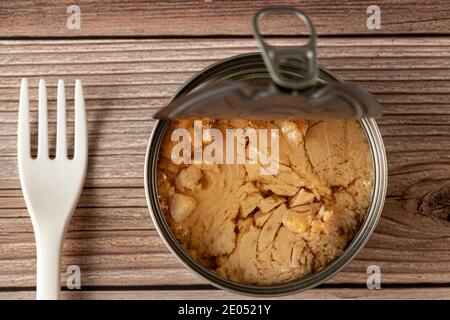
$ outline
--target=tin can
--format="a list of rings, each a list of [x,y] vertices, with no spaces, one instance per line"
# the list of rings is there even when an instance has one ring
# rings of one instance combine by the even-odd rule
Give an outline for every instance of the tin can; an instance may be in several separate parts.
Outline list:
[[[284,283],[267,286],[262,286],[240,283],[229,280],[204,267],[194,260],[178,241],[172,232],[164,214],[160,207],[156,177],[159,153],[162,141],[171,120],[157,120],[148,144],[145,165],[145,189],[147,202],[152,220],[159,234],[172,253],[189,269],[194,273],[217,287],[236,293],[261,297],[279,296],[300,292],[319,285],[337,273],[352,260],[369,239],[375,228],[382,212],[386,195],[387,185],[387,163],[384,145],[376,123],[373,118],[362,118],[360,123],[367,137],[372,156],[373,173],[374,179],[373,184],[372,199],[360,228],[341,256],[337,258],[319,271],[304,277]],[[260,53],[250,53],[229,58],[218,62],[206,68],[195,75],[181,87],[172,99],[191,93],[208,85],[230,80],[264,78],[270,78],[269,72]],[[318,67],[318,80],[325,83],[340,82],[338,78],[322,67]],[[281,72],[291,77],[303,78],[305,74],[305,68],[285,67],[281,66]]]

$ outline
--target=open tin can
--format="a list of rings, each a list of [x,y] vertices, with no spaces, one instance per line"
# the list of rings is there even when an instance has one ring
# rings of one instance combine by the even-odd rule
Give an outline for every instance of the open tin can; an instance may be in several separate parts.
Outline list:
[[[263,52],[245,54],[222,60],[206,68],[195,75],[180,88],[166,107],[160,112],[149,141],[145,164],[145,189],[147,201],[152,220],[159,234],[169,249],[188,269],[217,287],[241,294],[264,297],[291,294],[317,286],[334,275],[351,261],[368,240],[375,228],[380,217],[386,196],[387,182],[387,164],[385,151],[382,139],[373,115],[379,115],[379,110],[372,100],[368,102],[362,92],[363,104],[355,100],[362,97],[360,92],[353,93],[341,99],[350,106],[344,116],[358,118],[366,136],[372,157],[373,183],[372,198],[361,226],[342,254],[319,271],[309,275],[280,284],[263,286],[241,283],[229,280],[206,268],[192,258],[175,237],[160,206],[156,175],[161,145],[171,120],[180,111],[190,115],[204,115],[205,110],[209,109],[204,95],[213,92],[214,101],[223,94],[224,86],[230,92],[237,92],[238,97],[243,91],[252,99],[254,93],[248,94],[248,89],[236,84],[256,80],[265,85],[270,82],[267,90],[277,88],[270,101],[296,103],[288,100],[278,99],[279,92],[306,90],[314,84],[339,86],[330,94],[325,91],[326,98],[318,97],[316,93],[310,95],[312,102],[307,101],[308,109],[315,108],[322,114],[330,109],[329,102],[330,98],[334,102],[342,97],[339,79],[324,68],[317,66],[315,62],[315,32],[310,20],[299,11],[289,8],[268,8],[261,11],[256,15],[254,21],[255,35]],[[308,26],[311,34],[310,42],[299,51],[291,47],[276,50],[265,44],[260,35],[257,26],[259,18],[266,13],[287,13],[296,15]],[[253,108],[249,102],[249,109],[244,114],[262,112],[257,110],[260,100]],[[292,63],[288,59],[295,53],[299,59]],[[292,110],[289,105],[283,116],[288,116]],[[192,100],[196,101],[196,105],[189,105]]]

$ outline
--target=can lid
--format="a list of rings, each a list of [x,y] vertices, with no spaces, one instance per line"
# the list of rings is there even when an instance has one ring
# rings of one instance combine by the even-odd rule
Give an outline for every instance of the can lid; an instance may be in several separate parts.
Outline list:
[[[338,82],[326,83],[317,78],[318,68],[316,60],[316,32],[311,20],[303,13],[296,9],[288,7],[268,7],[260,11],[254,16],[253,23],[254,36],[257,41],[270,78],[263,78],[232,80],[211,84],[175,99],[153,116],[158,119],[189,118],[197,117],[218,118],[277,119],[293,119],[360,118],[381,116],[382,108],[375,97],[363,89],[351,84]],[[269,45],[264,39],[259,30],[259,21],[265,16],[271,14],[292,14],[301,20],[307,27],[310,33],[309,42],[302,46],[291,46],[285,47]],[[301,75],[284,71],[290,68],[304,71]]]

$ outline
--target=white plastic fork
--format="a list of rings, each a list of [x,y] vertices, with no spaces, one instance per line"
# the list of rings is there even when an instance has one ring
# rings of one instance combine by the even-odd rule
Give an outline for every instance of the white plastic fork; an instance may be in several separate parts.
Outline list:
[[[66,129],[65,92],[63,80],[58,80],[56,154],[55,159],[50,159],[48,153],[47,95],[45,81],[40,79],[39,87],[38,155],[36,159],[31,158],[30,141],[29,116],[28,79],[23,79],[21,84],[18,121],[18,134],[17,145],[18,167],[22,191],[34,229],[36,244],[37,267],[36,296],[38,300],[58,299],[61,287],[61,255],[65,233],[82,190],[86,173],[88,153],[86,114],[81,81],[76,79],[75,90],[75,121],[74,156],[72,160],[67,157]]]

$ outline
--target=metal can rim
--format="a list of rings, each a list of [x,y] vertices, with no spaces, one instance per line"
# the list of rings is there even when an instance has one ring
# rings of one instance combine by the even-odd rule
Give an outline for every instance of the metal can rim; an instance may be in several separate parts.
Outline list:
[[[159,201],[156,183],[156,172],[160,146],[169,122],[165,120],[157,120],[150,137],[147,149],[144,167],[144,179],[146,199],[152,221],[158,233],[168,248],[186,268],[204,280],[219,288],[235,293],[258,297],[273,297],[302,292],[317,286],[332,277],[348,264],[365,245],[377,225],[383,209],[387,187],[387,162],[383,140],[374,119],[368,118],[360,121],[368,140],[372,156],[372,161],[374,176],[374,182],[371,202],[367,210],[365,218],[356,234],[342,254],[319,271],[313,273],[304,277],[275,285],[263,286],[244,284],[229,280],[202,266],[191,257],[174,236],[159,206]],[[197,73],[182,85],[172,98],[194,90],[221,72],[244,66],[248,63],[256,62],[262,60],[259,53],[249,53],[231,57],[217,62],[209,66]],[[320,67],[319,77],[326,78],[330,81],[341,81],[325,68]]]

